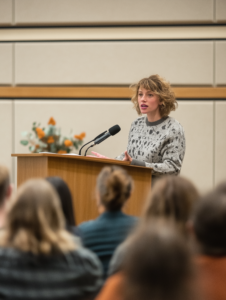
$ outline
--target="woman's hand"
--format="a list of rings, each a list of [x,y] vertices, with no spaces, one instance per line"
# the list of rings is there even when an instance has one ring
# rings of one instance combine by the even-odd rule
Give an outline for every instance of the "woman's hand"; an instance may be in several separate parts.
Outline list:
[[[111,159],[107,157],[96,152],[92,151],[90,152],[94,154],[95,155],[87,155],[87,157],[95,157],[107,159]]]
[[[123,161],[128,161],[132,162],[132,158],[131,157],[128,153],[127,151],[123,152],[125,153],[125,157],[124,157]]]

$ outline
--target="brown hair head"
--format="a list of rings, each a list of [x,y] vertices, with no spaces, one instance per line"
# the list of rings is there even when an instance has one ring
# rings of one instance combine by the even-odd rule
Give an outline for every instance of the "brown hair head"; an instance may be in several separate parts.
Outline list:
[[[75,249],[76,247],[70,234],[66,232],[64,219],[58,196],[54,189],[46,180],[40,179],[34,179],[26,182],[20,186],[16,197],[8,214],[5,229],[1,236],[0,242],[0,246],[11,247],[35,254],[49,254],[55,252],[60,252],[69,251]]]
[[[171,111],[175,110],[177,106],[177,102],[175,98],[175,95],[169,83],[163,78],[158,75],[153,75],[149,77],[141,79],[137,84],[131,86],[134,90],[135,92],[131,100],[133,103],[138,115],[141,115],[141,113],[138,102],[138,96],[139,88],[141,87],[147,90],[151,91],[155,94],[159,96],[160,103],[159,109],[161,117],[165,117],[169,115]]]
[[[138,227],[138,228],[130,239],[130,245],[123,263],[123,269],[125,276],[125,281],[126,285],[124,289],[125,296],[124,299],[134,300],[135,299],[150,300],[148,299],[164,300],[194,299],[191,282],[193,275],[191,256],[185,241],[169,224],[159,220],[156,222],[149,222]]]
[[[7,168],[3,166],[0,166],[0,208],[3,205],[5,197],[6,197],[7,190],[9,186],[10,182],[9,176],[9,172]]]
[[[161,217],[169,220],[177,225],[179,230],[185,234],[186,232],[185,225],[189,218],[191,214],[194,204],[199,198],[199,194],[195,186],[189,180],[184,178],[180,176],[165,176],[157,181],[151,191],[148,197],[145,205],[144,214],[144,220]]]
[[[109,167],[104,167],[98,176],[97,181],[97,189],[102,205],[109,211],[115,211],[120,210],[126,201],[130,197],[132,186],[132,179],[125,170],[119,167],[113,166],[107,166]]]
[[[208,255],[226,255],[226,194],[221,191],[217,190],[214,191],[202,197],[202,198],[197,205],[193,215],[193,224],[195,236],[199,243],[202,252]]]

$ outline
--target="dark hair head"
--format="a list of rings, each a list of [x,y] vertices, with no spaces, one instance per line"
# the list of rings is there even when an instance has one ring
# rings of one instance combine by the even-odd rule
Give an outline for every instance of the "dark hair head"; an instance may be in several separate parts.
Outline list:
[[[0,207],[1,207],[5,199],[8,187],[9,187],[10,181],[9,176],[9,172],[7,168],[3,166],[0,166]]]
[[[104,167],[98,176],[97,181],[97,190],[99,194],[100,200],[103,206],[109,211],[115,211],[120,210],[126,201],[130,197],[132,186],[132,180],[125,170],[119,167],[113,166],[107,166],[109,167]]]
[[[226,195],[226,182],[224,182],[226,181],[222,182],[217,186],[215,190],[220,193],[222,193]]]
[[[214,191],[204,196],[198,204],[194,212],[193,219],[194,232],[203,252],[210,255],[221,255],[226,254],[226,194],[219,193],[218,191]]]
[[[59,177],[47,177],[46,179],[55,189],[56,190],[59,197],[64,215],[64,216],[66,220],[67,226],[74,226],[75,224],[75,220],[73,212],[73,205],[72,196],[68,186],[64,180]]]
[[[145,205],[144,214],[144,220],[161,217],[174,222],[182,233],[186,233],[185,225],[189,218],[193,208],[194,203],[198,200],[199,194],[195,186],[189,180],[179,176],[171,176],[173,175],[163,177],[156,182],[151,191],[148,197]]]
[[[128,251],[123,266],[123,270],[126,276],[126,282],[127,286],[125,288],[126,300],[140,299],[144,300],[148,299],[163,300],[189,299],[189,282],[193,275],[192,269],[191,256],[184,239],[172,228],[166,223],[158,221],[159,222],[149,222],[139,227],[131,238]]]

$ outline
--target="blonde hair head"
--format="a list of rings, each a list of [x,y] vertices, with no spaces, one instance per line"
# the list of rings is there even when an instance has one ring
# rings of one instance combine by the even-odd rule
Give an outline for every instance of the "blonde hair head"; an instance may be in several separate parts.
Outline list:
[[[131,100],[133,103],[138,115],[142,115],[139,107],[138,98],[138,93],[140,88],[143,88],[150,91],[159,96],[160,103],[159,108],[159,110],[161,117],[165,117],[169,115],[171,111],[175,111],[178,105],[176,100],[175,95],[169,83],[163,78],[158,75],[153,75],[149,77],[141,79],[137,84],[130,86],[133,88],[135,92]]]
[[[0,244],[2,246],[15,248],[26,252],[30,252],[36,255],[43,254],[49,254],[57,252],[65,252],[73,250],[76,248],[72,237],[65,229],[65,224],[63,215],[58,196],[54,189],[46,180],[40,179],[33,179],[24,183],[18,190],[17,195],[7,216],[7,221],[5,229],[1,235]]]
[[[102,204],[107,210],[111,211],[115,211],[120,210],[126,201],[130,197],[132,186],[132,179],[125,170],[119,167],[113,166],[109,166],[103,168],[97,179],[97,190]]]

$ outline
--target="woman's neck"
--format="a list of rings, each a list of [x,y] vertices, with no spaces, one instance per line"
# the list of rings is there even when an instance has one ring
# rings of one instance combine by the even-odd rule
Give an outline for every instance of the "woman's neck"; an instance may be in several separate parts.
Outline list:
[[[161,115],[160,115],[159,111],[157,111],[153,112],[147,113],[147,118],[149,122],[155,122],[161,119]]]

